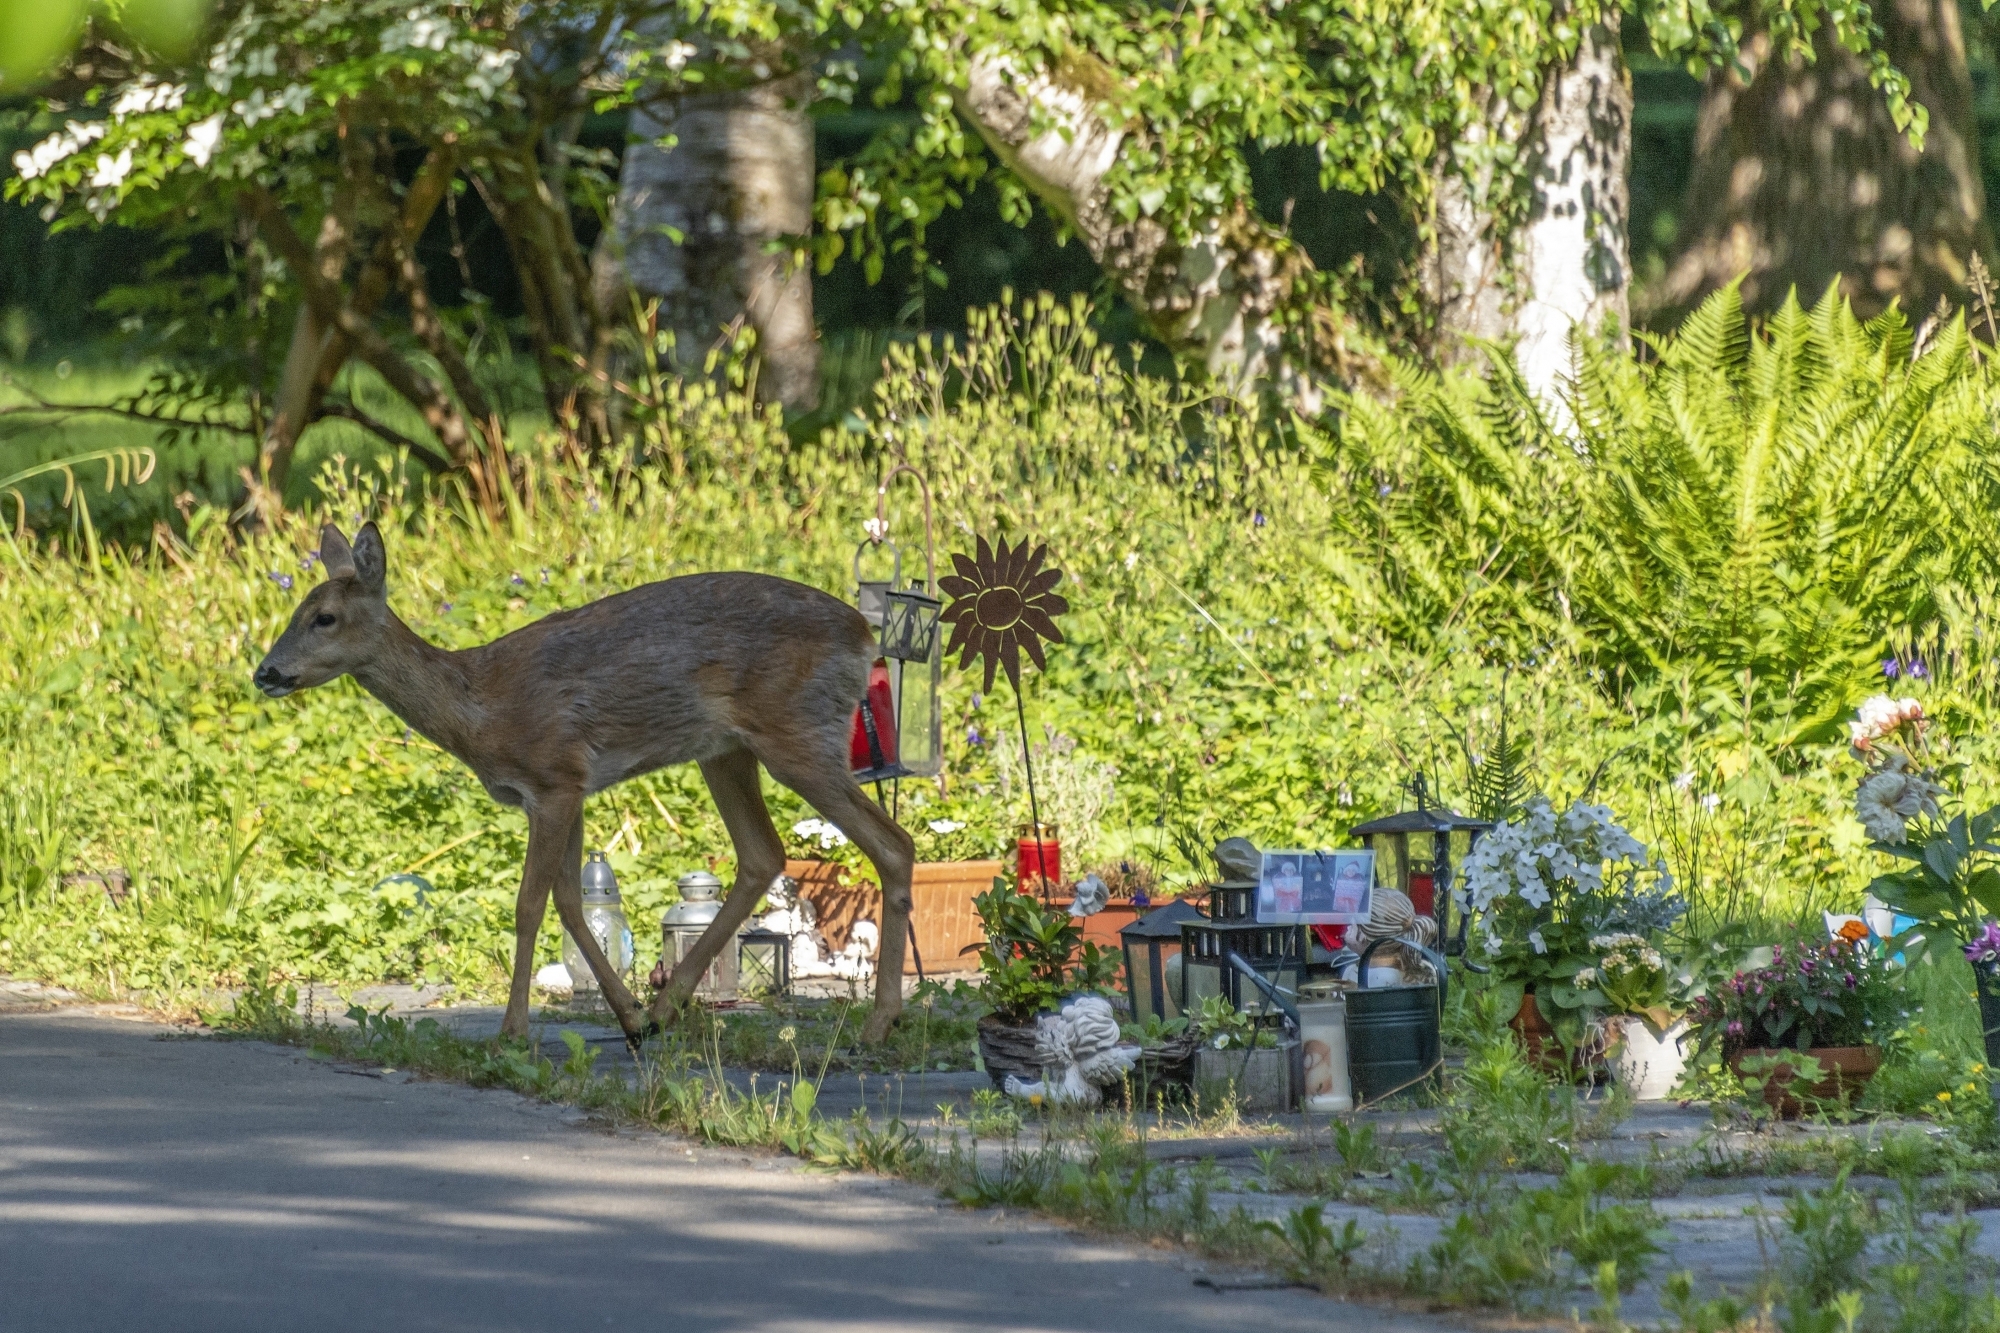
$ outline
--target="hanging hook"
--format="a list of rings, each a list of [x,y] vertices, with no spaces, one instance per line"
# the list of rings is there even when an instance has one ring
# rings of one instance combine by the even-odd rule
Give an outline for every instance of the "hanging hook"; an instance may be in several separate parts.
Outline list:
[[[933,523],[932,497],[928,483],[922,472],[907,462],[898,461],[878,486],[875,518],[872,523],[864,525],[870,540],[879,545],[886,540],[889,531],[886,510],[886,499],[890,483],[901,474],[911,475],[920,487],[923,503],[927,581],[925,591],[933,597],[937,593]]]

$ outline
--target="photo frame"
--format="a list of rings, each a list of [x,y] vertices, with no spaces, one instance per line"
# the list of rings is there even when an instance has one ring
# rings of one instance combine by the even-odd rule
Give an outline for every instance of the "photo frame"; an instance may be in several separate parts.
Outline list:
[[[1257,922],[1270,924],[1355,925],[1367,921],[1372,909],[1375,853],[1371,850],[1318,851],[1280,850],[1262,853],[1254,914]]]

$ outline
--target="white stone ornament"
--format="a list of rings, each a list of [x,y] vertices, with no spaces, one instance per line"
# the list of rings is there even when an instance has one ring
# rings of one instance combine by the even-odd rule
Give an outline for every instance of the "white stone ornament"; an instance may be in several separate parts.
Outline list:
[[[1028,1081],[1009,1074],[1002,1084],[1006,1093],[1017,1098],[1096,1106],[1103,1101],[1103,1088],[1119,1083],[1139,1057],[1140,1047],[1121,1043],[1118,1024],[1108,999],[1087,995],[1071,1002],[1058,1013],[1041,1015],[1037,1020],[1036,1049],[1043,1073],[1042,1081]]]

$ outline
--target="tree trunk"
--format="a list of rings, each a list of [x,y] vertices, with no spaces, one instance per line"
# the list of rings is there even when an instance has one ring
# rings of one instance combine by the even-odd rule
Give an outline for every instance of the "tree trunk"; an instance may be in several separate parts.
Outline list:
[[[1328,384],[1350,386],[1371,376],[1374,359],[1348,344],[1355,331],[1351,318],[1316,297],[1311,261],[1289,237],[1240,205],[1206,220],[1186,244],[1175,240],[1164,226],[1144,216],[1126,223],[1114,210],[1105,180],[1126,134],[1100,117],[1086,81],[1099,72],[1075,68],[1022,74],[1004,53],[991,50],[974,57],[957,107],[992,149],[1048,207],[1068,222],[1154,333],[1182,359],[1203,366],[1220,385],[1242,396],[1269,391],[1307,417],[1320,413]]]
[[[1555,409],[1571,365],[1571,331],[1595,334],[1608,324],[1622,336],[1627,322],[1629,277],[1629,216],[1627,174],[1631,148],[1632,91],[1616,31],[1605,24],[1587,29],[1572,60],[1548,69],[1533,114],[1518,118],[1502,109],[1467,142],[1498,134],[1521,144],[1527,170],[1522,220],[1508,233],[1477,180],[1471,182],[1446,158],[1435,184],[1435,237],[1423,276],[1437,322],[1437,356],[1447,362],[1464,359],[1478,342],[1511,343],[1524,380],[1538,397]]]
[[[621,169],[618,212],[627,278],[642,298],[659,298],[662,326],[673,329],[682,373],[700,374],[708,351],[742,322],[757,332],[758,393],[795,411],[817,406],[819,348],[814,324],[810,268],[780,244],[785,237],[803,237],[811,230],[815,180],[812,126],[805,110],[811,75],[799,74],[728,92],[692,94],[633,109],[630,144]],[[678,142],[664,151],[655,142],[671,134]]]
[[[1927,109],[1930,124],[1921,152],[1893,127],[1882,94],[1868,86],[1866,64],[1820,32],[1814,63],[1772,57],[1769,36],[1760,33],[1744,43],[1748,82],[1726,67],[1710,75],[1697,122],[1695,161],[1681,225],[1682,246],[1646,316],[1654,323],[1671,324],[1713,291],[1742,276],[1745,306],[1769,311],[1795,287],[1808,302],[1836,280],[1863,317],[1875,315],[1897,298],[1913,317],[1922,317],[1940,298],[1963,300],[1969,259],[1992,248],[1979,165],[1972,95],[1956,0],[1892,0],[1875,8],[1891,61],[1911,79],[1913,99]]]

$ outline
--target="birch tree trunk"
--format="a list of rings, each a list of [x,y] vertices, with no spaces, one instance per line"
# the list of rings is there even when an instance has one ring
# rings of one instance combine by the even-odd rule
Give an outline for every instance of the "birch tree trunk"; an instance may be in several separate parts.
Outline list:
[[[728,92],[695,94],[633,109],[630,144],[621,171],[618,213],[627,279],[642,298],[659,297],[661,324],[674,330],[682,373],[700,374],[707,352],[742,320],[757,333],[759,396],[798,411],[817,406],[819,348],[814,325],[810,268],[779,246],[782,239],[809,233],[815,184],[812,126],[805,111],[810,75],[799,74]],[[666,135],[678,139],[670,150],[655,146]]]
[[[1881,94],[1868,85],[1865,63],[1821,33],[1813,64],[1772,58],[1769,37],[1758,34],[1743,43],[1748,81],[1726,68],[1710,75],[1697,122],[1695,162],[1682,219],[1681,247],[1647,316],[1661,322],[1677,319],[1711,292],[1741,276],[1746,307],[1771,310],[1794,288],[1809,303],[1837,279],[1859,314],[1872,317],[1897,298],[1913,318],[1921,318],[1941,298],[1963,300],[1969,260],[1978,252],[1991,253],[1969,75],[1956,0],[1892,0],[1874,7],[1891,61],[1911,79],[1913,99],[1929,111],[1929,129],[1920,152],[1893,126]]]
[[[1004,52],[991,51],[975,56],[957,106],[994,152],[1056,213],[1066,220],[1154,333],[1182,359],[1203,366],[1220,385],[1243,397],[1269,390],[1308,417],[1322,411],[1326,384],[1353,384],[1368,376],[1372,359],[1350,345],[1353,326],[1345,313],[1311,302],[1312,264],[1301,247],[1241,205],[1205,220],[1190,243],[1177,242],[1164,226],[1144,216],[1128,223],[1115,212],[1105,180],[1126,135],[1099,116],[1083,70],[1021,71]]]
[[[1529,116],[1517,119],[1501,108],[1468,144],[1475,147],[1487,135],[1502,135],[1521,146],[1527,166],[1525,213],[1510,232],[1477,185],[1446,158],[1435,182],[1435,238],[1424,277],[1437,317],[1439,359],[1462,361],[1477,342],[1509,343],[1529,389],[1546,403],[1557,404],[1572,366],[1571,332],[1597,333],[1608,325],[1622,336],[1627,326],[1630,271],[1628,167],[1631,149],[1632,92],[1617,33],[1606,24],[1587,29],[1573,58],[1548,70],[1539,101]]]

